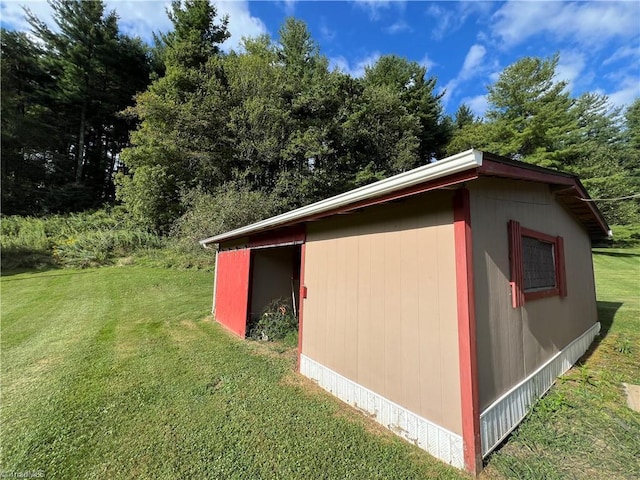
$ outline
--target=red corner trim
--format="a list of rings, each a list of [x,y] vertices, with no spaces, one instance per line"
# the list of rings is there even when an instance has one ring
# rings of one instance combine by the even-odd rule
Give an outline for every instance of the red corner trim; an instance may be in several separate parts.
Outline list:
[[[298,319],[298,362],[297,367],[300,372],[300,360],[302,352],[303,328],[303,314],[304,306],[307,296],[307,288],[304,284],[305,272],[306,248],[306,243],[301,244],[301,254],[300,277],[300,292],[299,296]]]
[[[509,245],[510,270],[512,294],[512,307],[517,308],[522,307],[525,302],[525,297],[523,288],[524,278],[522,252],[522,229],[519,222],[511,219],[508,223]]]
[[[480,432],[480,420],[478,390],[477,345],[474,294],[472,235],[470,219],[470,203],[469,192],[465,187],[456,191],[453,199],[456,272],[459,357],[463,441],[465,469],[473,475],[478,475],[482,469],[482,456]]]
[[[567,286],[565,265],[564,246],[564,241],[562,236],[558,236],[556,239],[556,248],[557,252],[556,259],[556,266],[558,285],[559,293],[560,297],[567,297]]]

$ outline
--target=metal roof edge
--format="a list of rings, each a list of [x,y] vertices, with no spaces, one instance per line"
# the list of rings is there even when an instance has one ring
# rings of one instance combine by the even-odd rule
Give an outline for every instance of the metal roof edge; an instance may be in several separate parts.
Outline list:
[[[364,200],[380,196],[427,181],[436,179],[481,166],[484,154],[481,150],[470,149],[423,166],[335,196],[267,219],[214,236],[198,241],[204,247],[213,243],[217,243],[234,238],[240,237],[300,220],[301,221],[308,217]]]

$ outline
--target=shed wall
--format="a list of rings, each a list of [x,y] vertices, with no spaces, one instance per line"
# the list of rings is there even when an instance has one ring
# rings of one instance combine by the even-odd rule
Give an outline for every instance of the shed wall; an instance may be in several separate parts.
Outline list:
[[[455,264],[452,191],[440,191],[421,195],[406,201],[369,208],[360,213],[336,217],[309,224],[307,232],[305,278],[308,295],[304,303],[304,327],[302,353],[313,360],[419,415],[457,434],[462,434],[461,422]]]
[[[486,178],[470,183],[473,240],[480,405],[481,410],[540,366],[597,322],[595,291],[590,239],[586,231],[554,198],[547,184]],[[509,254],[507,224],[508,220],[517,220],[524,227],[551,235],[564,237],[567,295],[564,299],[557,296],[526,301],[524,307],[515,309],[511,305]]]

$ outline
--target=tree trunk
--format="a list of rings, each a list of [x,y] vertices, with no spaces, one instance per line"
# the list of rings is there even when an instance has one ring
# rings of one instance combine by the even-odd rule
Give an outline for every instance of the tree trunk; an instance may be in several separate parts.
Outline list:
[[[85,142],[86,116],[87,105],[85,100],[82,106],[80,122],[80,127],[78,141],[77,159],[76,178],[76,184],[80,184],[82,180],[83,173]]]

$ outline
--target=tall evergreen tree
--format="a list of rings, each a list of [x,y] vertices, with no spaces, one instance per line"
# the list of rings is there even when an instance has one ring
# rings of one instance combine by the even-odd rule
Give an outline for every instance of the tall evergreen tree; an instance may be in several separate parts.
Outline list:
[[[226,18],[216,24],[217,10],[207,0],[188,0],[184,2],[174,1],[168,13],[175,30],[162,37],[162,54],[166,67],[164,75],[153,82],[146,91],[136,97],[136,103],[127,113],[140,121],[140,126],[131,135],[131,146],[123,151],[121,157],[131,175],[119,175],[119,196],[140,220],[159,230],[167,230],[171,221],[181,213],[180,192],[200,186],[209,191],[229,179],[230,163],[229,142],[225,135],[227,116],[225,74],[220,57],[219,44],[229,37],[226,27]],[[155,215],[160,211],[164,212],[162,216]]]
[[[445,121],[441,102],[442,94],[435,94],[436,78],[432,77],[427,78],[426,68],[416,63],[394,55],[382,56],[373,66],[366,68],[363,81],[366,88],[386,88],[399,98],[407,114],[416,117],[419,123],[418,140],[418,159],[402,168],[408,168],[429,162],[442,156],[444,148],[450,137],[449,124]]]
[[[505,69],[494,84],[488,87],[489,108],[486,114],[487,118],[494,124],[494,138],[489,148],[497,153],[511,156],[544,166],[557,168],[561,166],[567,153],[565,141],[570,133],[576,129],[575,117],[571,113],[572,100],[567,90],[566,81],[557,81],[555,77],[559,57],[557,54],[547,59],[532,57],[522,58]]]
[[[36,183],[36,188],[41,198],[37,201],[24,196],[18,210],[35,214],[56,211],[75,210],[99,205],[113,196],[112,174],[119,151],[128,140],[130,122],[117,114],[132,102],[133,95],[148,84],[147,47],[141,41],[119,34],[116,13],[106,14],[102,1],[90,2],[75,0],[50,0],[57,29],[53,31],[27,9],[26,16],[37,42],[26,49],[27,54],[16,57],[23,66],[37,66],[39,73],[33,80],[22,83],[37,92],[37,96],[31,95],[27,118],[37,122],[36,135],[21,135],[22,162],[40,163],[47,176]],[[20,82],[6,82],[3,74],[3,97],[22,96]],[[33,141],[46,135],[46,141],[37,141],[37,149]],[[24,46],[28,46],[26,37],[20,42]],[[3,63],[8,60],[3,47]],[[3,137],[3,150],[6,143]]]

